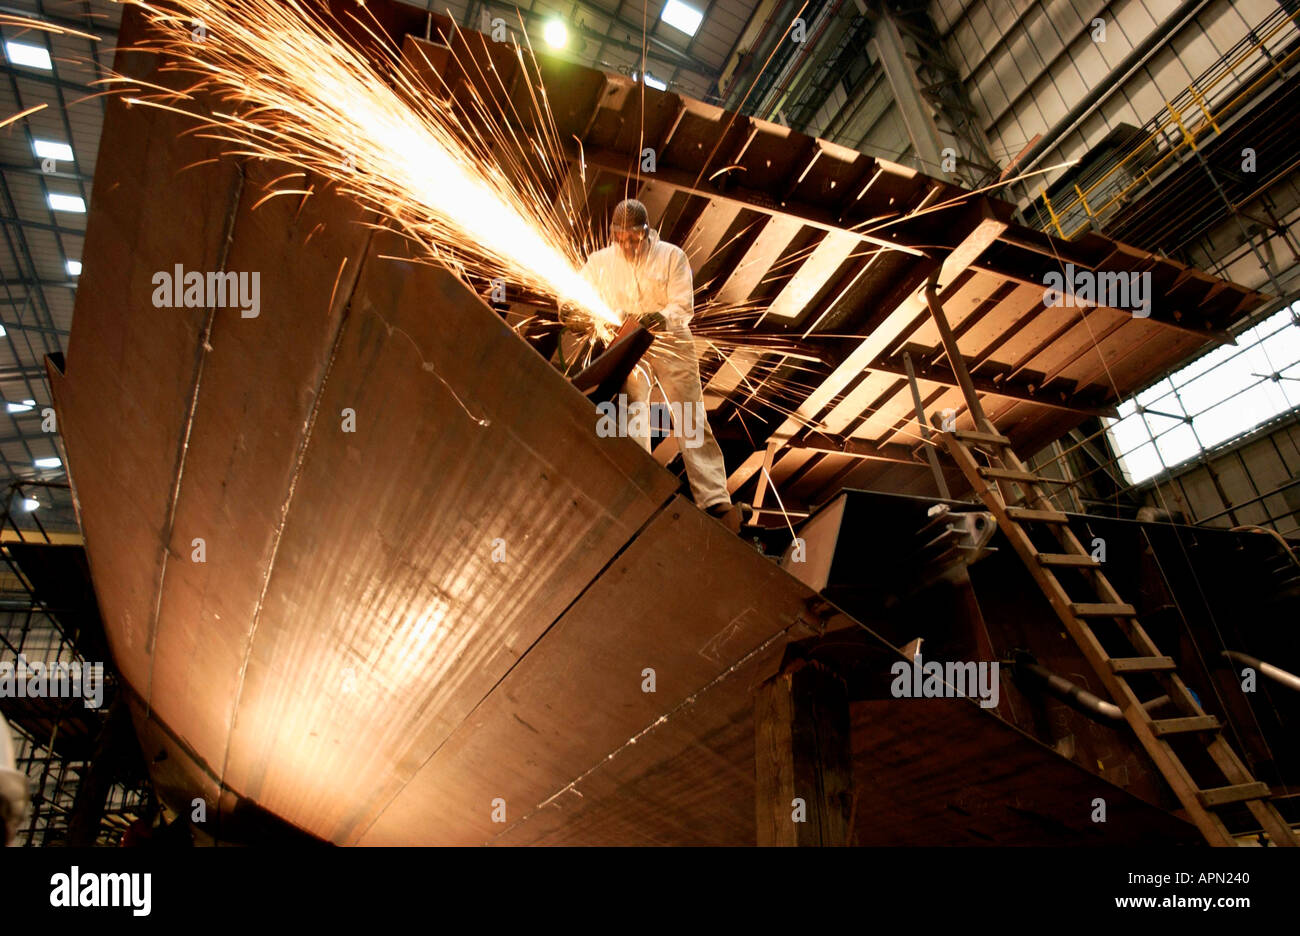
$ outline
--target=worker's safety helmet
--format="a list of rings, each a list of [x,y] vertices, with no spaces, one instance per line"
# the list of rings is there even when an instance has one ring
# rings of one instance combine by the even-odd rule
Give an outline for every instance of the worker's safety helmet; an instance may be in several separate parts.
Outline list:
[[[627,199],[622,201],[615,207],[611,221],[611,238],[618,243],[636,243],[645,238],[649,230],[647,209],[639,200]]]

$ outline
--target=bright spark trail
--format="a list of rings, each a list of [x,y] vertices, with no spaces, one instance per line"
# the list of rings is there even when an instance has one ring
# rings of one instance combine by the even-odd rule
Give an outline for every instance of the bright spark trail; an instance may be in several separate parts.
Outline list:
[[[341,189],[381,215],[454,271],[487,279],[502,277],[508,284],[579,306],[605,332],[620,324],[620,318],[579,274],[581,255],[572,218],[543,199],[535,186],[514,184],[490,156],[490,140],[463,125],[452,102],[428,87],[411,64],[401,61],[370,21],[355,20],[382,51],[375,63],[341,37],[324,8],[294,0],[177,0],[166,9],[137,2],[162,36],[140,44],[140,48],[166,55],[166,68],[195,75],[195,84],[183,94],[159,87],[126,100],[181,113],[200,121],[206,134],[236,145],[235,154],[278,159],[338,183]],[[218,103],[210,110],[188,111],[203,95]]]
[[[163,69],[194,77],[185,92],[120,77],[108,81],[128,91],[127,101],[186,115],[202,134],[232,145],[230,154],[279,160],[335,184],[468,283],[502,277],[510,287],[578,306],[588,361],[598,339],[609,340],[622,322],[578,272],[591,234],[584,211],[564,186],[568,168],[530,52],[516,45],[512,49],[525,71],[530,121],[525,121],[489,61],[455,60],[467,80],[456,100],[421,77],[420,63],[406,61],[361,2],[341,22],[318,0],[176,0],[165,9],[137,0],[122,0],[142,8],[157,32],[136,48],[161,55]],[[766,358],[765,364],[739,376],[748,393],[737,412],[759,402],[813,429],[818,425],[800,414],[798,405],[812,387],[799,380],[800,373],[815,378],[827,367],[799,341],[777,335],[755,335],[745,322],[761,318],[758,307],[706,302],[696,308],[693,348],[659,340],[649,353],[678,357],[716,354],[721,361],[740,350]],[[949,209],[975,195],[1020,180],[1018,176],[913,212],[876,218],[849,229],[869,235],[924,213]],[[266,196],[310,194],[310,190],[288,185]]]

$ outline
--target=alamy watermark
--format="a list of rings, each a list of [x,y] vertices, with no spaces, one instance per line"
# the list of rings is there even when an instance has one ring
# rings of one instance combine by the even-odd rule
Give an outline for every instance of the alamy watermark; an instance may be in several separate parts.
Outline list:
[[[57,908],[127,908],[137,917],[151,915],[151,872],[122,872],[118,873],[82,871],[77,865],[72,865],[69,872],[56,873],[50,877],[51,890],[49,900],[51,906]]]
[[[0,698],[82,698],[86,708],[97,709],[102,706],[104,698],[104,663],[56,662],[28,661],[24,654],[19,654],[16,663],[11,661],[0,662]]]
[[[677,402],[652,405],[643,401],[628,402],[627,395],[620,392],[616,402],[606,401],[597,406],[598,417],[596,429],[598,437],[646,437],[654,433],[664,435],[675,434],[682,438],[684,447],[692,450],[704,444],[704,429],[707,417],[703,403]]]
[[[172,272],[160,271],[153,274],[151,281],[155,288],[152,299],[155,308],[240,308],[242,318],[257,318],[260,313],[260,272],[185,272],[179,262]]]
[[[891,696],[898,698],[978,697],[982,708],[997,707],[1000,694],[999,663],[995,661],[939,662],[923,662],[918,652],[910,662],[901,660],[892,664],[890,671],[895,678],[890,687]]]
[[[1130,311],[1136,319],[1149,317],[1151,310],[1151,274],[1147,272],[1079,270],[1071,263],[1066,263],[1064,272],[1051,270],[1043,275],[1044,287],[1043,302],[1046,307],[1082,307],[1101,306]]]

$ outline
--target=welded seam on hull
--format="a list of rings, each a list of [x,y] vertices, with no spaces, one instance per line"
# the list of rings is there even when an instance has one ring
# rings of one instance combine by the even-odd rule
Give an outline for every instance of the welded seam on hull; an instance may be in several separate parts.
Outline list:
[[[786,637],[792,629],[801,626],[801,619],[797,619],[773,634],[703,686],[691,694],[597,762],[586,771],[571,781],[499,833],[493,839],[501,838],[509,834],[513,829],[522,825],[567,792],[572,792],[581,798],[582,794],[577,788],[585,779],[613,760],[621,753],[673,717],[691,707],[705,694],[731,676],[751,661],[768,650],[774,643]]]
[[[288,516],[296,491],[328,381],[344,338],[354,296],[361,280],[365,265],[364,258],[359,264],[342,306],[342,311],[327,363],[322,373],[298,449],[285,498],[276,525],[271,551],[246,642],[244,657],[241,662],[222,762],[219,782],[223,788],[227,788],[224,778],[228,767],[234,732],[251,653]],[[368,227],[365,241],[357,255],[363,258],[368,256],[374,229]],[[221,817],[218,809],[217,826],[219,830]]]
[[[353,840],[358,843],[382,817],[409,784],[436,756],[445,744],[467,724],[480,707],[502,684],[514,670],[588,592],[640,537],[643,532],[669,508],[678,495],[674,490],[647,518],[626,541],[592,577],[583,589],[566,605],[505,672],[492,685],[462,719],[435,747],[406,780],[401,783],[389,799]]]
[[[147,651],[149,658],[149,674],[147,692],[145,700],[146,714],[151,714],[155,651],[164,587],[181,487],[205,366],[217,306],[207,309],[207,318],[197,348],[192,391],[184,431],[178,445],[173,486],[169,496],[168,513],[163,531],[164,535],[161,545],[162,556],[154,607],[147,635]],[[233,190],[224,224],[224,233],[216,268],[224,271],[231,247],[246,175],[241,164],[237,169]]]

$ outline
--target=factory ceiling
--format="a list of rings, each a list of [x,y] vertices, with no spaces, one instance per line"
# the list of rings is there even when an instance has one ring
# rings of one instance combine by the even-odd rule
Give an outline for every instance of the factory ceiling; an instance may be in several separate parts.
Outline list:
[[[18,0],[0,10],[5,51],[0,84],[0,119],[27,114],[0,132],[0,281],[0,388],[5,424],[0,430],[0,472],[7,488],[12,480],[65,480],[53,427],[44,412],[52,403],[44,378],[43,357],[66,349],[81,261],[87,208],[91,199],[104,107],[92,83],[105,76],[121,15],[121,5],[103,0],[72,4],[46,3],[41,0]],[[49,527],[75,529],[75,520],[67,494],[37,487],[25,489],[43,501],[39,518]],[[26,17],[46,22],[50,31],[27,28],[16,20]]]

